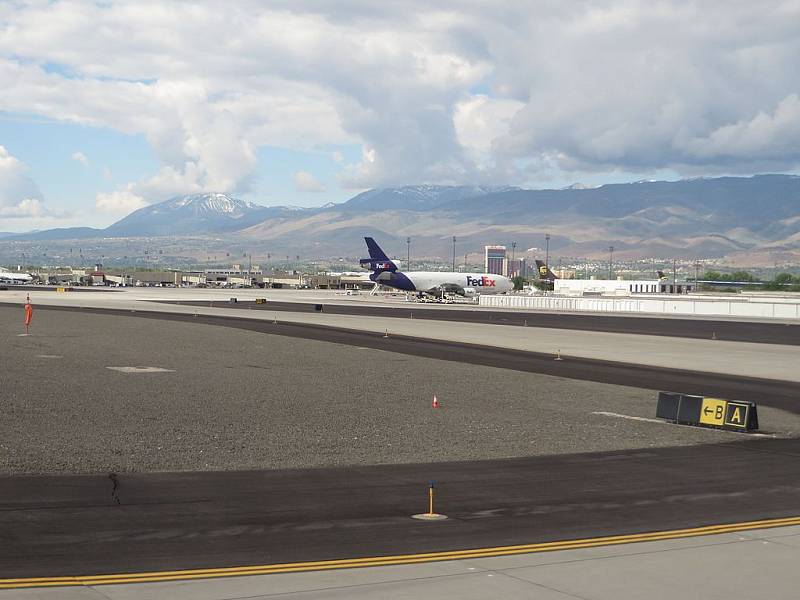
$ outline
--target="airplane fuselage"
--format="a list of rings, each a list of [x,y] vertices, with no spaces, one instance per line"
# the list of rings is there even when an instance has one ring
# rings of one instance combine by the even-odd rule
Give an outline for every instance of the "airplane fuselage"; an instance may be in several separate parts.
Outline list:
[[[482,273],[436,272],[412,271],[408,272],[394,271],[385,271],[372,274],[370,278],[382,285],[409,292],[422,292],[429,293],[433,290],[451,288],[467,291],[477,294],[493,294],[509,292],[513,289],[513,284],[508,278],[501,275]]]
[[[26,273],[12,272],[4,271],[0,271],[0,282],[18,283],[26,283],[32,281],[32,276]]]

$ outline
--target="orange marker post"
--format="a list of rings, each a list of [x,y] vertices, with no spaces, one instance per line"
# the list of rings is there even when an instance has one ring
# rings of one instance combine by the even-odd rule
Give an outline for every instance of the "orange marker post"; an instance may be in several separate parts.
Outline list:
[[[26,335],[30,334],[29,333],[29,327],[31,323],[33,311],[29,295],[28,295],[26,300],[26,304],[24,305],[25,315],[25,322],[24,320],[26,331]]]

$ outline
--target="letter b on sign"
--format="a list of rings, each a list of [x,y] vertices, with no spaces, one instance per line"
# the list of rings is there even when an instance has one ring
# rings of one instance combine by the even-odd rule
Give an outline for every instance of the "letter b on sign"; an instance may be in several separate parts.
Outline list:
[[[727,402],[723,400],[711,398],[703,398],[700,414],[700,423],[707,425],[722,426],[725,419]]]

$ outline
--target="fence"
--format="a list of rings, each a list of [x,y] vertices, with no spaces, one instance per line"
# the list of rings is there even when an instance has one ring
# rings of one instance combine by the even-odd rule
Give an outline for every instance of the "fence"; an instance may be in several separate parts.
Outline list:
[[[581,298],[546,296],[480,295],[479,305],[483,307],[562,311],[616,313],[640,313],[678,315],[717,316],[786,319],[800,319],[800,299],[796,300],[756,298],[697,298],[693,297],[643,298]]]

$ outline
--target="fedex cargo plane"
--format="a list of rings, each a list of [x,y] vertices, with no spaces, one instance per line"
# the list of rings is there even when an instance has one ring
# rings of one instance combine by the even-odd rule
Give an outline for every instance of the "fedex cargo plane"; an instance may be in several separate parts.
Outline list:
[[[361,265],[372,270],[369,278],[376,283],[404,291],[422,294],[439,295],[446,293],[457,294],[462,296],[504,293],[513,290],[513,284],[508,278],[501,275],[482,273],[439,272],[401,272],[396,265],[383,251],[372,237],[365,237],[370,257],[360,260]]]

